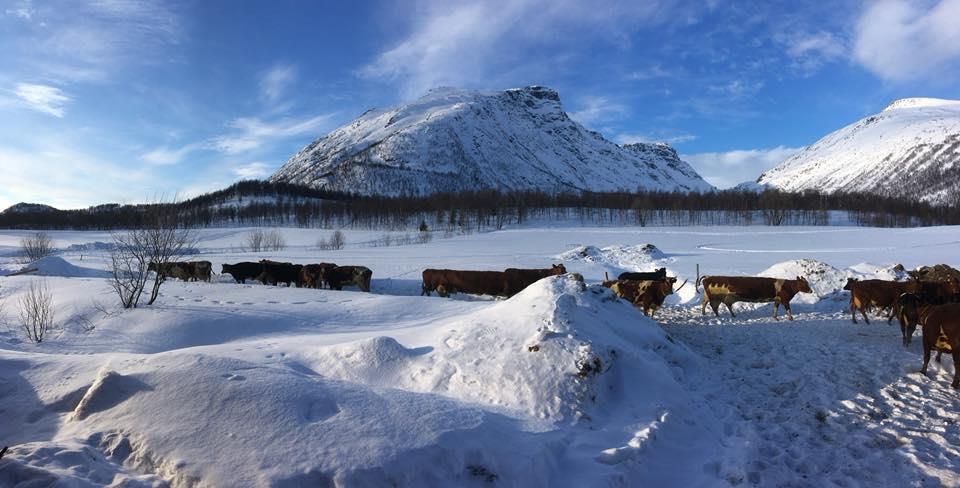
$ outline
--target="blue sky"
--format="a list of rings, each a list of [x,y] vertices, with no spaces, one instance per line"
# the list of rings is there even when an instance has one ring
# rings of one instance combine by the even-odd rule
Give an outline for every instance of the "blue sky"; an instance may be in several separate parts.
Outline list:
[[[221,188],[241,178],[265,177],[305,144],[372,107],[393,105],[441,85],[494,90],[540,83],[559,90],[565,109],[578,121],[617,142],[668,141],[711,182],[722,187],[749,180],[825,134],[881,109],[893,99],[917,96],[960,98],[960,0],[859,2],[589,1],[562,0],[371,2],[97,0],[88,2],[0,0],[0,209],[20,201],[43,202],[67,209],[107,202],[136,202],[175,195],[186,196]]]

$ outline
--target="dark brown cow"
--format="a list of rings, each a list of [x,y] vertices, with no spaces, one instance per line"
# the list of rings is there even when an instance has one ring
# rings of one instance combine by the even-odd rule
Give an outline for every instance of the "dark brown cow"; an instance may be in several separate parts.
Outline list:
[[[916,329],[920,319],[920,315],[924,305],[917,294],[911,293],[903,293],[898,299],[896,308],[898,320],[900,324],[902,336],[902,343],[904,347],[908,347],[912,341],[912,337]]]
[[[322,288],[325,282],[324,280],[324,276],[327,271],[336,267],[337,265],[333,263],[319,263],[317,264],[312,264],[304,265],[301,271],[301,281],[304,287],[318,289]]]
[[[660,268],[653,272],[626,272],[622,273],[618,276],[618,280],[650,281],[661,281],[667,279],[666,272],[666,268]]]
[[[918,293],[920,301],[926,304],[936,305],[960,301],[960,280],[954,277],[946,281],[927,281],[923,280],[919,281],[919,289]]]
[[[732,309],[732,304],[739,302],[773,302],[773,319],[779,320],[777,315],[779,306],[783,305],[788,315],[789,320],[793,320],[790,303],[793,297],[799,292],[812,293],[807,280],[801,276],[791,280],[759,277],[711,276],[705,276],[700,278],[704,288],[701,310],[705,315],[706,304],[710,304],[716,316],[719,316],[718,310],[720,303],[726,304],[731,316],[735,316]]]
[[[421,295],[430,295],[430,292],[435,290],[440,296],[445,297],[452,293],[460,292],[474,294],[498,296],[505,296],[505,273],[498,271],[483,271],[436,269],[425,269],[422,274],[423,280]]]
[[[920,320],[922,324],[923,338],[923,364],[920,372],[926,375],[928,365],[932,349],[936,349],[939,354],[945,352],[951,353],[954,361],[954,378],[951,385],[955,389],[960,387],[960,303],[950,303],[948,304],[930,306],[920,312]]]
[[[541,279],[551,276],[565,274],[566,270],[563,264],[559,264],[543,269],[531,269],[509,268],[504,271],[504,286],[503,291],[506,296],[510,297],[520,292],[530,285]]]
[[[343,285],[355,285],[365,292],[370,292],[370,283],[372,275],[372,271],[368,268],[363,266],[334,266],[323,271],[323,281],[327,282],[332,290],[342,290]]]
[[[865,322],[870,323],[866,313],[869,308],[876,307],[881,310],[886,309],[890,310],[887,321],[889,324],[897,313],[896,306],[898,298],[905,293],[918,293],[920,284],[914,280],[903,282],[880,280],[859,280],[850,278],[842,289],[850,291],[850,309],[853,323],[857,323],[855,312],[859,310]]]
[[[237,283],[244,283],[248,279],[256,279],[263,271],[263,266],[261,263],[249,262],[242,262],[234,264],[223,264],[221,274],[230,274]]]
[[[276,286],[280,283],[284,283],[289,287],[293,285],[299,287],[303,286],[301,280],[300,282],[302,265],[268,260],[261,260],[262,272],[255,278],[262,283]]]
[[[179,262],[170,262],[161,264],[154,262],[150,262],[148,266],[148,271],[153,271],[161,274],[162,279],[170,277],[186,281],[198,281],[196,280],[210,281],[211,270],[212,264],[208,261],[183,261]]]

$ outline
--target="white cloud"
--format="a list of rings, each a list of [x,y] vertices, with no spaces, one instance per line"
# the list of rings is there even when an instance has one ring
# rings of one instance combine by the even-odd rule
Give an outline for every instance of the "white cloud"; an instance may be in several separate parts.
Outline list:
[[[150,64],[169,61],[172,57],[161,52],[162,48],[179,43],[184,36],[179,17],[174,11],[174,3],[160,0],[98,0],[83,2],[54,0],[37,5],[36,9],[20,6],[11,13],[30,22],[23,23],[23,28],[11,43],[13,50],[7,53],[19,66],[20,76],[45,76],[72,81],[101,81],[113,78],[120,69],[132,64]]]
[[[678,74],[673,71],[665,68],[659,64],[655,64],[644,68],[633,71],[626,76],[626,79],[633,81],[641,81],[662,78],[674,77]]]
[[[33,110],[51,115],[60,118],[64,117],[64,106],[72,99],[58,88],[46,85],[25,83],[18,83],[14,89],[14,93],[24,105]]]
[[[614,136],[614,141],[620,144],[647,143],[662,142],[670,144],[676,144],[696,140],[697,136],[687,133],[677,133],[653,135],[649,134],[627,133],[622,133]]]
[[[600,96],[589,96],[582,99],[580,103],[581,109],[570,113],[570,117],[585,126],[597,123],[621,118],[628,114],[629,110],[626,106],[620,103],[612,101],[609,98]]]
[[[141,159],[146,162],[155,165],[171,165],[180,163],[186,155],[200,149],[208,148],[210,144],[202,143],[195,143],[186,145],[182,147],[173,149],[165,146],[154,149],[141,155]]]
[[[773,148],[762,149],[735,150],[723,152],[711,152],[692,154],[681,154],[681,159],[691,164],[705,180],[719,188],[728,188],[747,181],[755,181],[761,173],[784,161],[802,148],[778,146]]]
[[[787,39],[787,54],[791,58],[794,68],[807,75],[813,74],[826,64],[846,57],[848,48],[843,38],[827,31],[821,31],[813,33],[798,33]]]
[[[229,154],[237,154],[255,149],[269,141],[307,134],[319,136],[321,132],[329,128],[332,118],[336,114],[324,114],[306,119],[284,119],[273,122],[264,121],[256,117],[245,117],[236,119],[229,124],[236,132],[214,138],[212,142],[213,146],[220,151]]]
[[[269,102],[274,102],[280,98],[288,87],[297,81],[298,71],[294,65],[278,64],[272,67],[261,75],[260,83],[261,97]]]
[[[886,0],[872,4],[865,10],[857,23],[853,52],[855,60],[882,78],[893,81],[903,81],[926,78],[932,75],[945,75],[951,71],[947,68],[955,69],[960,59],[960,29],[957,24],[960,17],[960,0],[941,0],[935,3]]]
[[[628,33],[673,18],[665,14],[672,9],[672,1],[648,2],[623,2],[616,0],[585,2],[574,0],[510,0],[466,1],[426,0],[410,11],[410,32],[361,69],[358,74],[365,77],[399,82],[403,96],[414,97],[431,88],[444,85],[488,87],[505,83],[530,82],[546,71],[545,66],[588,45],[587,40],[601,39],[620,47],[629,44]]]
[[[271,166],[261,162],[254,162],[232,168],[235,176],[241,179],[258,179],[267,176],[271,173]]]

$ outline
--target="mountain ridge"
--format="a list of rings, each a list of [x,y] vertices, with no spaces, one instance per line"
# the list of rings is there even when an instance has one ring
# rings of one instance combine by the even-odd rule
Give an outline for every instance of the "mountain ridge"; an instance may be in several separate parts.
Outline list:
[[[615,191],[656,190],[705,191],[713,188],[669,146],[662,144],[639,144],[620,146],[573,121],[563,110],[558,92],[535,85],[501,91],[475,91],[447,88],[432,90],[418,100],[385,109],[371,109],[356,119],[315,140],[293,155],[269,180],[307,185],[322,189],[371,195],[424,195],[442,192],[487,189],[506,191],[538,190],[547,191]]]

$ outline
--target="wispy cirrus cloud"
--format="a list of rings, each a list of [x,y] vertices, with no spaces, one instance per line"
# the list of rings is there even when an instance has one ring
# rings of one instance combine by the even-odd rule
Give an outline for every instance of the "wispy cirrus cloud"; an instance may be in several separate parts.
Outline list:
[[[601,122],[613,120],[624,117],[629,113],[629,109],[625,104],[615,101],[608,97],[602,96],[587,96],[580,100],[579,109],[570,113],[569,116],[576,121],[585,126],[589,126]]]
[[[234,131],[229,134],[216,137],[211,142],[216,149],[227,154],[238,154],[258,148],[265,143],[269,141],[308,134],[317,135],[321,132],[330,128],[331,122],[335,114],[324,114],[304,119],[296,119],[286,118],[275,121],[266,121],[256,117],[244,117],[233,120],[229,125]]]
[[[398,82],[403,96],[412,97],[440,85],[489,87],[505,83],[527,83],[550,71],[553,63],[562,63],[588,47],[577,39],[587,37],[621,49],[630,45],[630,33],[672,20],[671,14],[676,2],[671,0],[656,2],[621,2],[614,0],[600,0],[596,2],[582,2],[574,0],[504,0],[451,2],[444,0],[429,0],[412,9],[408,32],[358,71],[365,78]]]
[[[40,84],[26,83],[18,83],[13,90],[14,95],[18,98],[22,105],[26,106],[27,108],[59,118],[64,117],[65,111],[65,105],[71,101],[71,97],[66,94],[59,88],[52,86]]]
[[[296,82],[298,77],[298,71],[297,67],[289,64],[276,64],[266,71],[261,75],[259,84],[261,93],[261,98],[268,102],[274,102],[278,100],[290,86]]]

